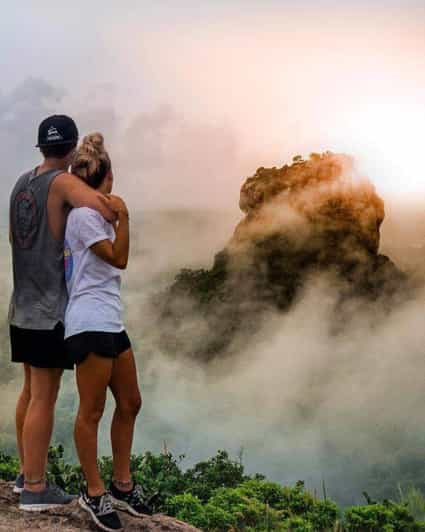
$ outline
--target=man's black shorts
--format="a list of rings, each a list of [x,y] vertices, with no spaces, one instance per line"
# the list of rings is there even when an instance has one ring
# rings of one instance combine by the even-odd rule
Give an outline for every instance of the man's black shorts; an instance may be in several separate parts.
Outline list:
[[[69,358],[64,339],[64,325],[59,321],[53,330],[37,330],[21,328],[11,325],[10,330],[11,354],[12,362],[25,363],[38,368],[52,368],[73,369],[73,363]]]
[[[95,331],[87,331],[68,337],[65,341],[68,353],[68,357],[74,364],[79,364],[85,360],[90,352],[100,356],[108,358],[116,358],[122,353],[131,348],[131,342],[125,330],[118,333]]]

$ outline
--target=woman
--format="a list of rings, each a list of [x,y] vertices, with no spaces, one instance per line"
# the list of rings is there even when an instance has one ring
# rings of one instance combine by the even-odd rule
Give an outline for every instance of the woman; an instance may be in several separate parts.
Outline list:
[[[72,167],[72,173],[103,194],[118,218],[114,225],[106,222],[100,214],[89,208],[75,208],[70,212],[67,222],[65,237],[65,269],[69,300],[65,318],[65,335],[68,351],[76,367],[76,377],[80,400],[74,435],[78,454],[87,485],[78,501],[102,530],[111,531],[121,530],[122,526],[113,506],[135,515],[149,512],[144,504],[142,488],[133,484],[130,471],[130,457],[135,420],[141,406],[141,400],[133,351],[122,321],[122,311],[120,293],[120,270],[126,269],[129,251],[129,215],[124,200],[111,195],[113,177],[110,158],[105,150],[102,134],[96,133],[85,137],[76,154]],[[108,386],[112,392],[116,404],[111,427],[111,434],[113,458],[113,480],[108,492],[97,469],[97,444],[98,424],[103,414]]]

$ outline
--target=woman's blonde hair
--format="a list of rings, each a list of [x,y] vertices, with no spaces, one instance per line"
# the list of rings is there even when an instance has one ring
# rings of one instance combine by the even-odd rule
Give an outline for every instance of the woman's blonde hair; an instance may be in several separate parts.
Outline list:
[[[84,137],[81,144],[77,149],[74,160],[71,167],[71,172],[85,181],[93,188],[98,188],[101,184],[111,168],[111,162],[108,154],[104,146],[104,139],[101,133],[95,132]]]

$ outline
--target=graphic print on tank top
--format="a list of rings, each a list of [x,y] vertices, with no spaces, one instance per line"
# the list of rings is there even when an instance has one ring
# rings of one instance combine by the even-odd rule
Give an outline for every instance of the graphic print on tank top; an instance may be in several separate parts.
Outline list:
[[[24,190],[17,194],[15,200],[14,217],[13,224],[16,241],[20,248],[25,249],[31,248],[35,240],[38,230],[38,216],[36,200],[33,194],[30,190]]]

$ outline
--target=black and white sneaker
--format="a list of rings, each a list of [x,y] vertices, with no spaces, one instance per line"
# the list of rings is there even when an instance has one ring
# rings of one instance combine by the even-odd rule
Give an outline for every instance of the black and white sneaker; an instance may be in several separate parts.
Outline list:
[[[152,509],[149,504],[150,500],[146,496],[141,485],[134,485],[131,491],[120,491],[112,481],[110,488],[113,503],[116,508],[135,516],[152,515]]]
[[[83,492],[80,497],[78,502],[81,507],[88,512],[98,528],[104,531],[111,532],[122,531],[123,529],[120,519],[112,504],[112,499],[110,493],[106,492],[102,495],[93,497],[89,496],[87,492]]]
[[[13,493],[18,494],[22,493],[22,492],[24,489],[24,475],[25,474],[21,473],[16,477],[14,486],[13,487]]]

